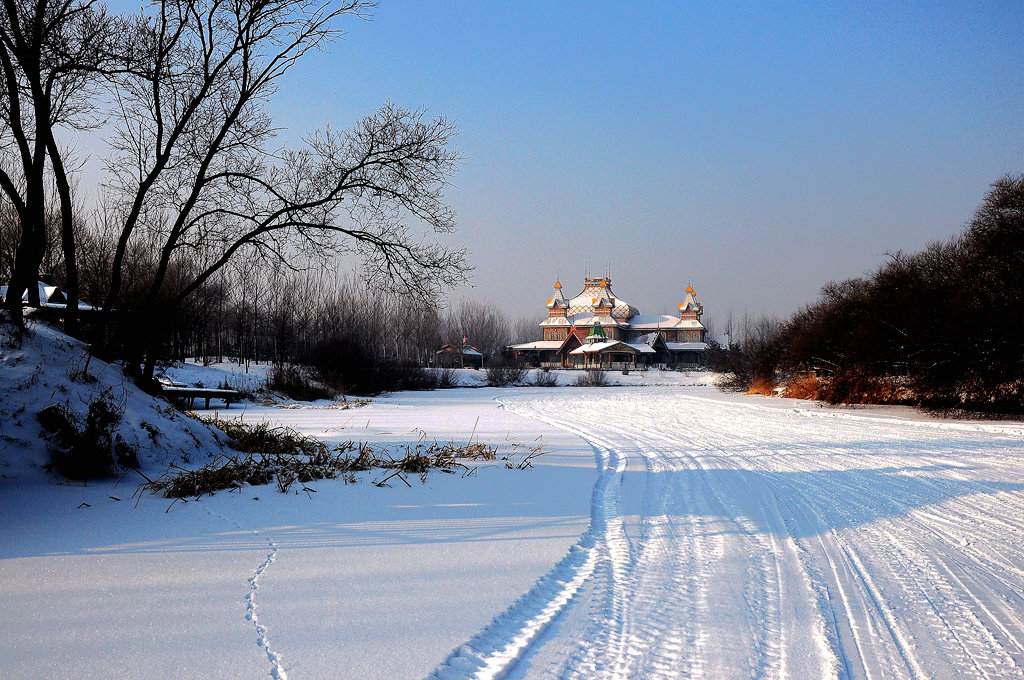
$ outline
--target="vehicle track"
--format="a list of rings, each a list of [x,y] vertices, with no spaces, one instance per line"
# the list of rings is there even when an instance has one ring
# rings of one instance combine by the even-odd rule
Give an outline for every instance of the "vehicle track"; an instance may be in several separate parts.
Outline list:
[[[559,678],[1017,678],[1024,676],[1024,469],[1019,456],[1022,427],[905,422],[827,411],[769,408],[681,392],[622,391],[506,399],[505,408],[575,433],[593,446],[600,474],[592,497],[591,526],[575,549],[577,566],[558,565],[535,589],[439,668],[436,677],[502,677],[547,646],[563,661],[555,666]],[[622,487],[625,472],[644,479],[640,507],[623,507]],[[572,577],[572,597],[557,588],[546,594],[540,584],[553,576]],[[581,611],[550,637],[540,633],[571,607]],[[522,611],[549,610],[542,628]]]

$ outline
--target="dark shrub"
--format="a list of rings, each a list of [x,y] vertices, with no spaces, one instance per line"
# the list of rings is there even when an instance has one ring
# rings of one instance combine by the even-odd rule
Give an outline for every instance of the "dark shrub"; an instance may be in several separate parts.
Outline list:
[[[557,375],[549,371],[538,369],[533,372],[533,376],[530,385],[540,387],[552,387],[557,386]]]
[[[119,475],[124,468],[138,468],[137,452],[117,434],[116,429],[124,413],[124,405],[113,403],[109,390],[105,390],[89,405],[84,426],[80,427],[76,417],[64,405],[51,405],[41,410],[37,415],[39,422],[50,435],[54,466],[60,474],[70,479],[83,480]]]
[[[524,382],[528,370],[523,366],[514,362],[501,359],[492,362],[488,367],[486,371],[486,378],[488,386],[499,387],[504,387]]]
[[[574,384],[577,386],[595,387],[604,386],[608,385],[608,379],[605,371],[598,369],[589,369],[577,375]]]
[[[383,358],[377,352],[366,349],[362,343],[353,338],[335,337],[319,343],[303,357],[302,363],[310,368],[314,376],[324,384],[346,394],[373,395],[388,391],[436,389],[439,385],[439,376],[412,363],[391,361]]]
[[[267,380],[267,387],[272,390],[283,394],[289,398],[300,401],[313,401],[321,399],[333,399],[335,395],[334,391],[322,385],[311,375],[311,371],[305,367],[288,364],[275,364]]]
[[[456,371],[451,368],[441,368],[434,372],[435,377],[437,382],[436,387],[442,389],[452,388],[460,386]]]

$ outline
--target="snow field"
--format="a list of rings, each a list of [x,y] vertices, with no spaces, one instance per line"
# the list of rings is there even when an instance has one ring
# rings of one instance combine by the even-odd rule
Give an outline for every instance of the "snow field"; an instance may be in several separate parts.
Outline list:
[[[555,626],[503,673],[509,677],[911,678],[1022,677],[1024,484],[1021,463],[1021,425],[906,422],[872,412],[871,416],[832,411],[838,418],[782,402],[718,395],[617,391],[582,400],[564,397],[510,399],[510,409],[545,420],[557,412],[561,426],[589,440],[599,451],[617,451],[628,463],[614,494],[595,494],[592,515],[597,563],[587,585]]]
[[[0,646],[6,676],[16,678],[339,678],[1024,678],[1024,423],[938,422],[897,409],[828,409],[789,400],[723,395],[707,387],[572,388],[462,389],[392,395],[360,408],[244,406],[220,414],[279,423],[331,441],[364,440],[393,446],[428,439],[531,445],[541,440],[548,451],[530,472],[483,464],[472,477],[431,473],[426,484],[373,486],[382,474],[361,474],[359,483],[319,482],[310,493],[279,494],[271,487],[254,487],[186,503],[150,496],[131,501],[134,481],[69,486],[27,473],[0,479]]]

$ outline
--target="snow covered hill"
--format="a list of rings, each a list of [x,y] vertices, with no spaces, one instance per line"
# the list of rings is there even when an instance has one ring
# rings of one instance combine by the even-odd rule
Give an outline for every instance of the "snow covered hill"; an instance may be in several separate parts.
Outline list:
[[[37,414],[48,406],[56,405],[81,427],[85,423],[90,405],[102,398],[121,415],[114,432],[126,449],[137,452],[141,471],[146,474],[162,474],[173,461],[202,461],[223,451],[222,438],[211,428],[174,410],[168,404],[145,393],[123,374],[121,367],[89,356],[85,345],[43,322],[30,321],[23,334],[6,325],[0,325],[0,470],[6,478],[45,479],[50,477],[43,468],[50,463],[52,448],[46,439],[53,436],[40,424]]]

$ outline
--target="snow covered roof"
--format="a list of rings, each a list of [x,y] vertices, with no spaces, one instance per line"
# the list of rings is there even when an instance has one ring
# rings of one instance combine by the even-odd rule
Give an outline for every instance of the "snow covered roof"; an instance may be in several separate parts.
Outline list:
[[[460,348],[451,344],[446,344],[434,354],[451,353],[459,353]],[[461,354],[469,356],[483,356],[475,347],[467,346],[461,348]]]
[[[556,341],[536,341],[525,343],[510,345],[510,349],[517,351],[541,351],[558,350],[564,341],[558,340]]]
[[[543,327],[593,326],[595,321],[604,326],[613,326],[625,328],[631,325],[627,322],[614,317],[604,316],[597,316],[591,313],[581,313],[565,317],[554,317],[543,320],[540,324]]]
[[[666,345],[669,351],[704,351],[708,349],[708,344],[701,342],[667,342]]]
[[[599,353],[603,351],[633,351],[644,354],[653,353],[656,351],[646,344],[634,343],[628,343],[616,341],[608,341],[606,342],[600,342],[584,345],[571,351],[570,354],[580,354]]]
[[[560,282],[556,282],[554,295],[546,302],[549,310],[564,309],[564,312],[550,312],[553,316],[540,322],[541,327],[564,327],[593,325],[596,317],[603,326],[629,327],[640,331],[666,329],[706,330],[700,320],[703,310],[692,287],[688,285],[684,300],[679,306],[679,315],[657,314],[640,314],[639,310],[616,296],[612,290],[610,277],[584,278],[584,289],[577,295],[568,300],[564,298]],[[599,316],[595,315],[599,309],[604,313]]]
[[[676,329],[703,329],[704,327],[697,319],[681,319],[675,316],[659,314],[655,315],[638,315],[632,317],[629,321],[632,328],[639,330]]]
[[[616,297],[611,288],[611,279],[607,277],[597,278],[584,278],[584,289],[568,301],[568,315],[593,314],[595,308],[611,308],[611,316],[617,319],[625,320],[637,312],[626,302]]]
[[[554,285],[554,292],[551,298],[547,300],[547,305],[549,308],[564,307],[568,307],[568,303],[565,298],[562,292],[562,287],[560,281],[556,281]]]
[[[653,347],[653,346],[658,340],[661,337],[659,333],[655,332],[652,332],[642,335],[637,339],[638,343]]]
[[[46,307],[66,308],[67,300],[65,293],[61,288],[39,281],[37,284],[39,293],[39,297],[41,306]],[[0,286],[0,299],[6,300],[8,287],[6,286]],[[79,301],[79,309],[92,309],[91,305]],[[22,296],[22,301],[28,303],[28,291],[26,290]]]
[[[694,289],[688,285],[686,289],[686,296],[680,306],[680,312],[689,311],[697,311],[698,313],[702,312],[702,305],[697,302]]]

